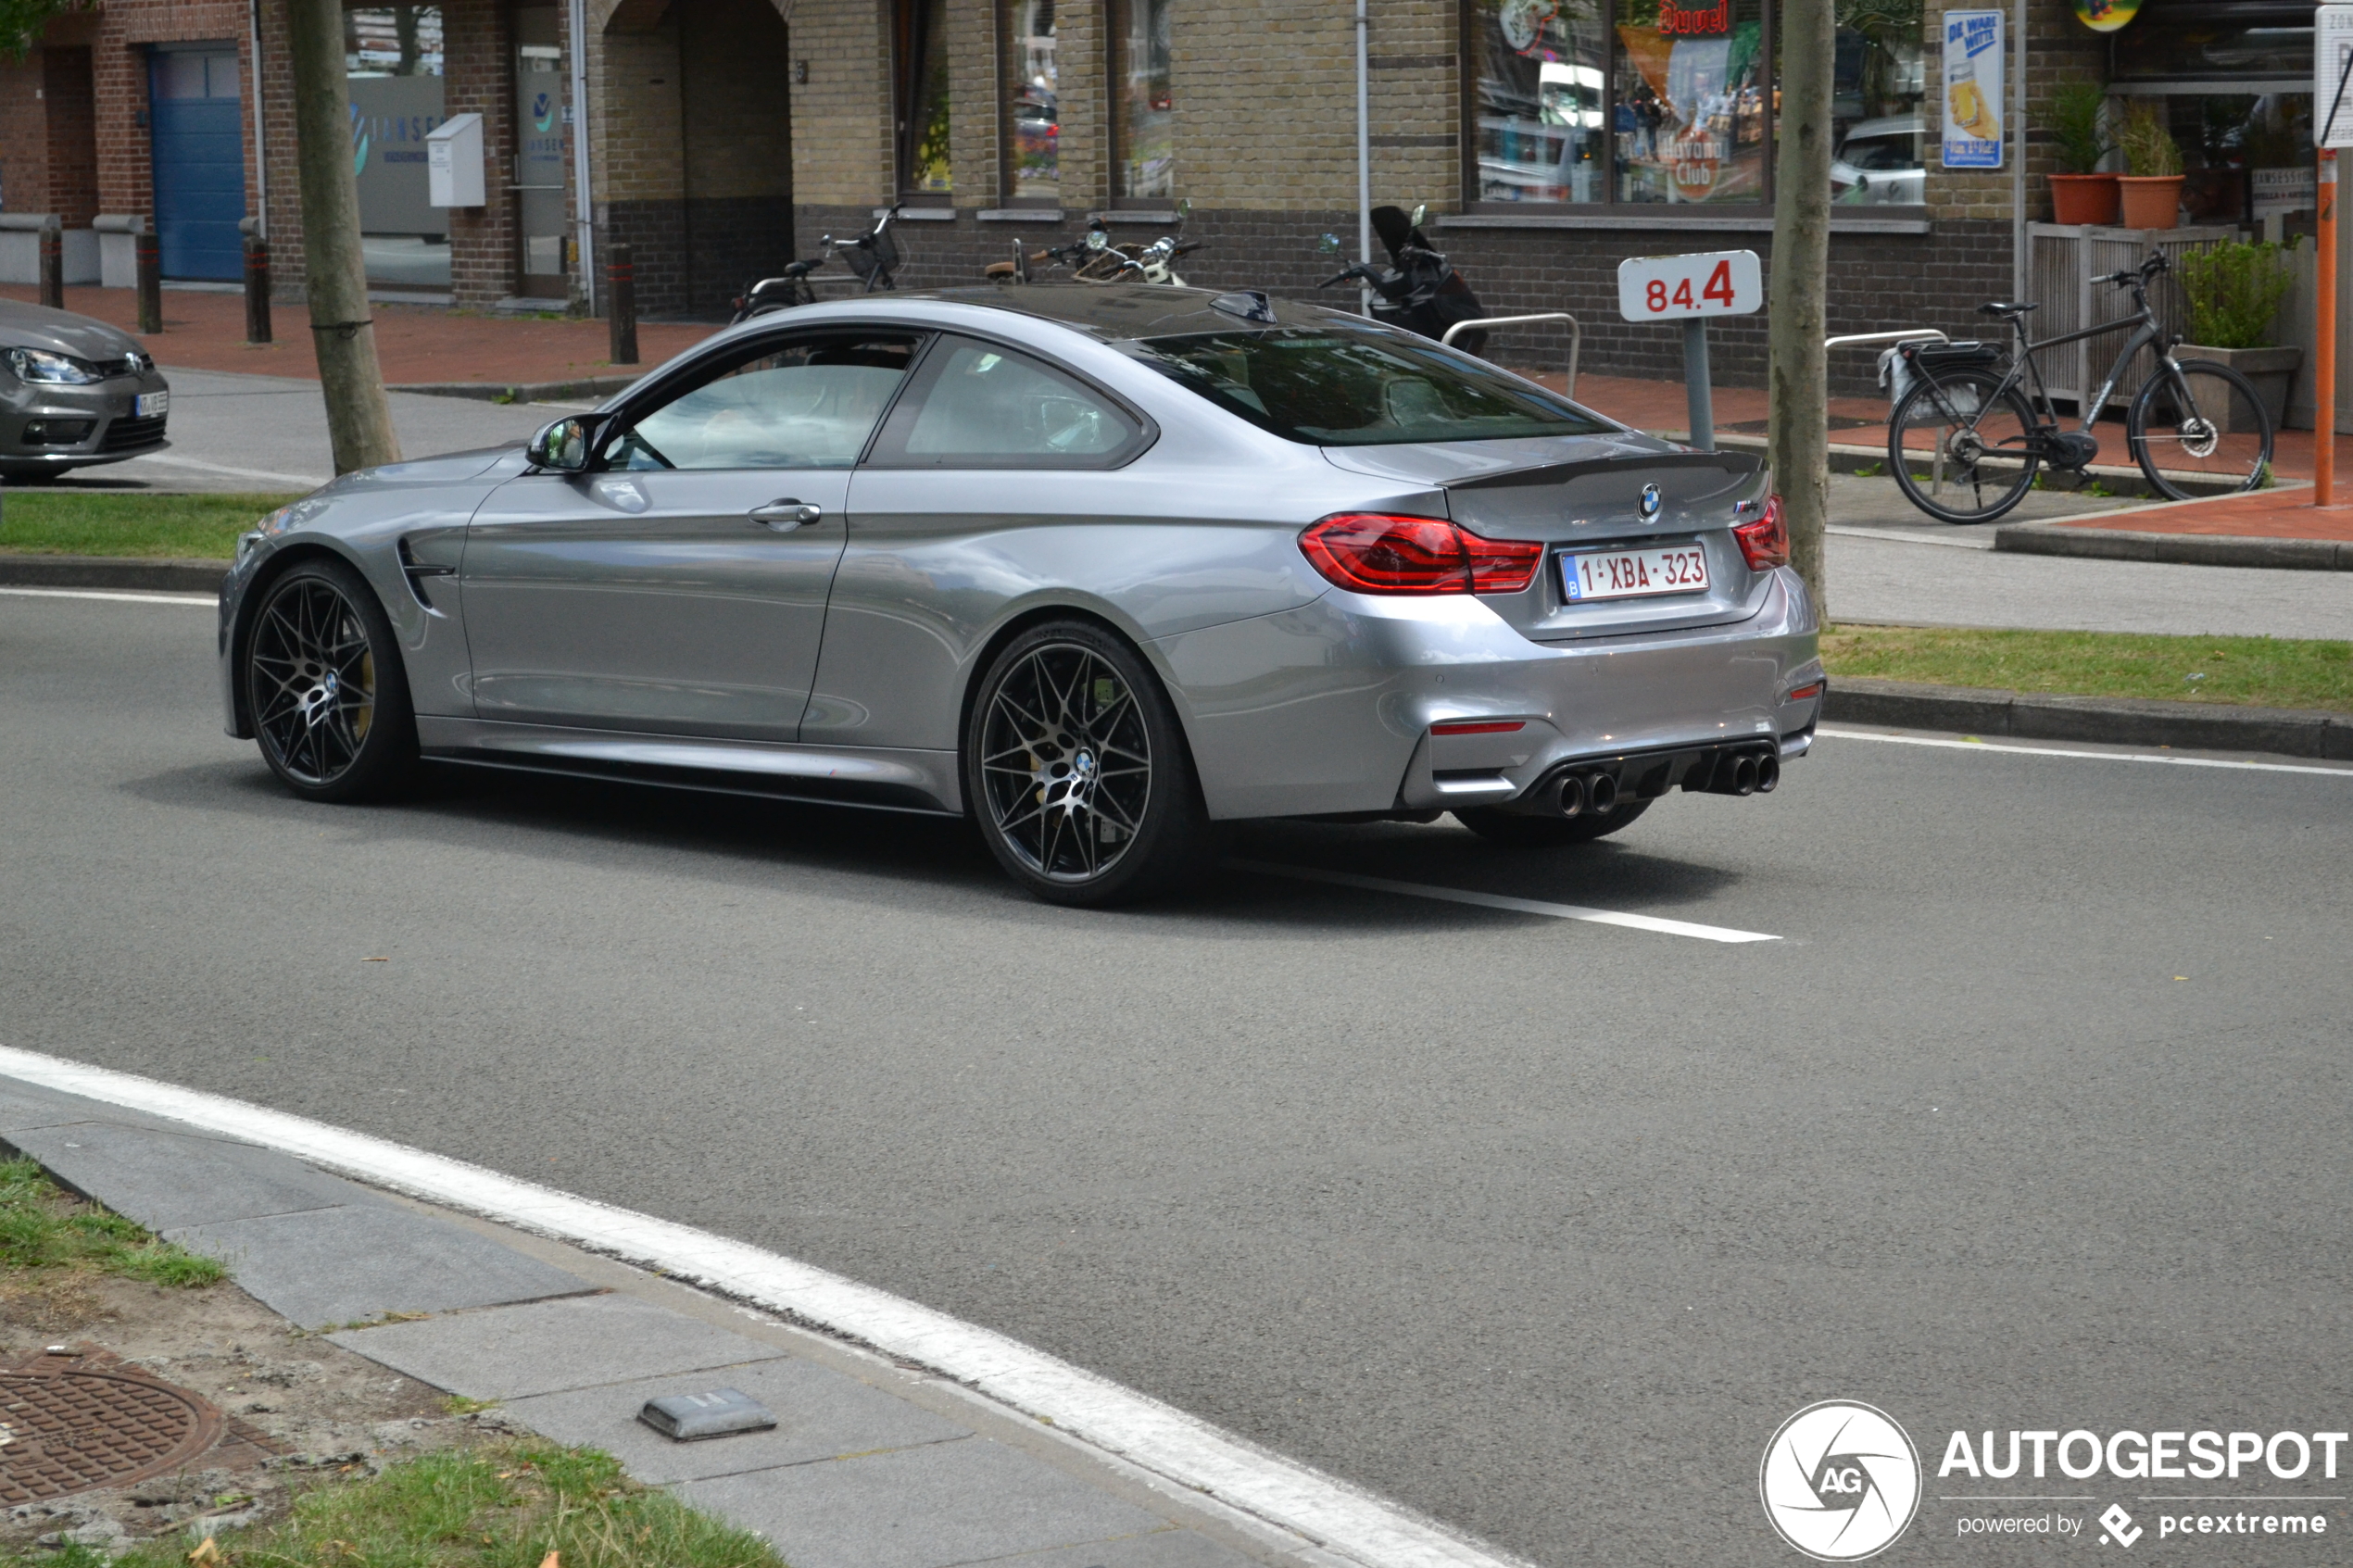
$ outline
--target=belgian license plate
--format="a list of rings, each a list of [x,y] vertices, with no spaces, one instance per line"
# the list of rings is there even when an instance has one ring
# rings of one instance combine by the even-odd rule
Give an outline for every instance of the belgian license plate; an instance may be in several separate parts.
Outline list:
[[[1674,547],[1624,551],[1565,554],[1560,558],[1566,596],[1570,602],[1703,592],[1709,586],[1705,550],[1695,544]]]
[[[167,415],[170,393],[166,390],[151,393],[136,395],[133,417],[154,417]]]

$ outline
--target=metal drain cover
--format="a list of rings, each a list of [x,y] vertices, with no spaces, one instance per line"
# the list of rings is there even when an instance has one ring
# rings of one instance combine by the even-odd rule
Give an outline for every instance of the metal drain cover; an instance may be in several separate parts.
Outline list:
[[[0,1369],[0,1423],[8,1437],[0,1447],[0,1506],[10,1506],[145,1480],[171,1471],[206,1451],[221,1435],[221,1414],[200,1398],[99,1356],[75,1357],[43,1355],[15,1368]]]

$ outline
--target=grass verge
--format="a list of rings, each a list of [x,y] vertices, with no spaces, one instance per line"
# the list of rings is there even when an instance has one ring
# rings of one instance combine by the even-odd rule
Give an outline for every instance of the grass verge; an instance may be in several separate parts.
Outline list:
[[[175,1287],[203,1287],[227,1277],[223,1264],[155,1237],[133,1222],[79,1200],[49,1182],[37,1162],[30,1160],[0,1160],[0,1270],[19,1274],[44,1271],[100,1273]]]
[[[2054,694],[2353,711],[2353,642],[2209,636],[2194,637],[2057,632],[1966,630],[1840,624],[1824,629],[1821,654],[1830,674]]]
[[[236,537],[269,511],[296,497],[280,494],[150,495],[9,490],[0,494],[0,551],[133,558],[233,558]]]
[[[396,1462],[371,1478],[327,1481],[296,1499],[291,1514],[272,1524],[223,1533],[191,1559],[187,1537],[175,1533],[156,1538],[111,1560],[120,1568],[785,1568],[775,1552],[757,1537],[694,1510],[667,1492],[632,1483],[610,1455],[529,1439],[434,1451]],[[86,1547],[16,1561],[49,1568],[104,1568],[107,1559]]]

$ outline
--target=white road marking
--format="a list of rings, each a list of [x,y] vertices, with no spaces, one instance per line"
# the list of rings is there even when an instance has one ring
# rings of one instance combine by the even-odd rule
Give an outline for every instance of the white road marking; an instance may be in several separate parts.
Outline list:
[[[1589,922],[1733,944],[1781,940],[1778,935],[1597,909],[1259,861],[1235,859],[1227,864],[1252,872]]]
[[[2353,768],[2280,764],[2149,754],[2088,751],[1969,740],[1884,734],[1822,726],[1817,729],[1818,735],[1938,747],[2101,760],[2353,777]]]
[[[195,605],[217,608],[219,604],[218,596],[201,596],[163,593],[124,592],[31,587],[0,586],[0,595],[19,596],[65,598],[138,603]]]
[[[139,462],[152,463],[230,476],[271,481],[313,489],[329,483],[329,478],[293,474],[219,464],[193,458],[157,454],[134,459]]]
[[[1161,1402],[999,1334],[803,1262],[698,1229],[590,1200],[464,1162],[231,1098],[32,1052],[0,1047],[0,1074],[249,1141],[371,1183],[621,1258],[809,1322],[931,1368],[1175,1484],[1277,1528],[1308,1561],[1377,1568],[1525,1568],[1520,1560],[1459,1536],[1402,1506],[1265,1449]]]

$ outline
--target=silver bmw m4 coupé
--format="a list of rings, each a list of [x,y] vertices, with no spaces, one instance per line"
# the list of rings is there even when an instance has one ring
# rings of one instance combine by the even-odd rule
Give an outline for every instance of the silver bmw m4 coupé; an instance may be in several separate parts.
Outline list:
[[[1172,885],[1212,859],[1216,823],[1265,817],[1430,820],[1449,810],[1482,836],[1519,846],[1573,845],[1617,831],[1667,793],[1756,795],[1809,746],[1824,690],[1814,609],[1788,558],[1779,504],[1754,457],[1687,450],[1628,429],[1479,359],[1346,314],[1250,293],[1070,284],[872,296],[754,318],[656,370],[597,411],[556,421],[524,448],[447,456],[351,474],[269,517],[245,537],[222,596],[219,649],[228,721],[294,793],[321,801],[385,795],[429,759],[972,818],[1009,875],[1045,899],[1101,905]]]

